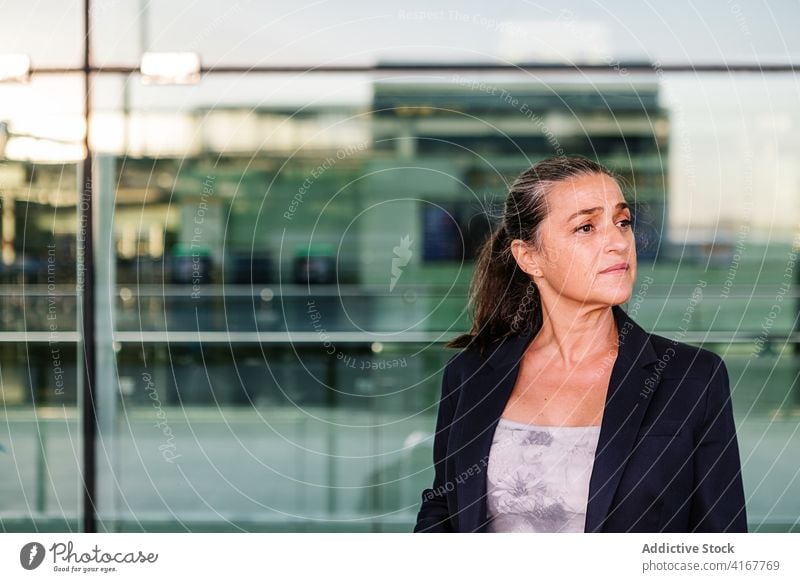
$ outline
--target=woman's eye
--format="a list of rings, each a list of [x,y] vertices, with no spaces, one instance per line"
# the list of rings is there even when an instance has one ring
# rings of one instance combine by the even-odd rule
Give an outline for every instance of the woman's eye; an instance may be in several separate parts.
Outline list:
[[[588,223],[575,229],[575,232],[587,233],[594,228],[592,224]],[[623,220],[618,223],[621,224],[623,228],[628,228],[632,225],[632,221],[628,219]]]

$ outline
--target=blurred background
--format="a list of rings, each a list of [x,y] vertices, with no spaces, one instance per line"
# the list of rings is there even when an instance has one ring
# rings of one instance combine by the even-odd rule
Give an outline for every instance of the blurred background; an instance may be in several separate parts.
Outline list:
[[[497,221],[511,179],[535,162],[550,155],[579,154],[597,159],[625,177],[625,196],[633,206],[639,263],[637,288],[626,309],[645,329],[719,352],[729,368],[751,532],[797,531],[800,521],[800,418],[798,297],[800,234],[800,39],[795,32],[800,5],[789,1],[639,3],[634,1],[368,2],[110,0],[17,2],[4,2],[0,30],[0,507],[0,531],[411,531],[424,488],[432,484],[432,439],[443,364],[452,353],[442,345],[470,325],[466,302],[476,248]]]

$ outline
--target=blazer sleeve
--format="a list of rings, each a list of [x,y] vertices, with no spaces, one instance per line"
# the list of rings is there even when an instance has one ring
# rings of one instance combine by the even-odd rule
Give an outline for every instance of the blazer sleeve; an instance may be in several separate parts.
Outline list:
[[[455,531],[450,518],[447,501],[447,484],[445,480],[445,465],[447,454],[447,446],[450,429],[454,417],[457,398],[450,384],[451,366],[454,357],[446,364],[443,374],[441,386],[441,394],[438,409],[433,449],[433,457],[435,473],[432,488],[425,489],[422,494],[422,501],[413,532],[418,533],[451,532]]]
[[[695,483],[691,500],[690,527],[693,532],[747,532],[747,521],[739,452],[730,394],[729,376],[724,361],[714,353],[715,362],[706,392],[706,407],[695,445],[694,465]]]

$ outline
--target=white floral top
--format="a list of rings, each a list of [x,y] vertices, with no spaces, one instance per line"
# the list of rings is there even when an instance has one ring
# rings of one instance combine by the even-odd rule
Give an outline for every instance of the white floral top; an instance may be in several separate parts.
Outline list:
[[[491,520],[487,529],[492,532],[584,532],[590,479],[601,426],[542,426],[522,423],[500,418],[490,451],[487,472],[487,517]]]

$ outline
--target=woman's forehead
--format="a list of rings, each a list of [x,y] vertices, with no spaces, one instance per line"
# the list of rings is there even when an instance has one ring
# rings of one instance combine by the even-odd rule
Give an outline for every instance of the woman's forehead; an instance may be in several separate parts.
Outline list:
[[[597,207],[615,209],[618,204],[625,201],[622,193],[616,181],[612,178],[605,175],[592,175],[561,181],[553,188],[549,197],[552,212],[559,214],[569,214]]]

